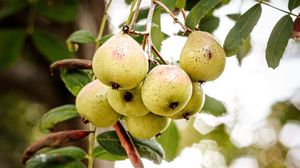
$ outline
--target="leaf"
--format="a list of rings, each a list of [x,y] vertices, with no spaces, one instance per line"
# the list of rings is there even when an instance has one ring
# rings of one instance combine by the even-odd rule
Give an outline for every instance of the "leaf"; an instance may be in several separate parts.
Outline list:
[[[60,72],[60,76],[63,81],[64,82],[67,89],[75,96],[77,96],[80,91],[84,86],[92,81],[92,71],[90,70],[76,70],[62,69]]]
[[[168,36],[162,32],[161,31],[161,25],[160,21],[161,22],[160,18],[161,14],[161,9],[160,11],[158,7],[157,10],[156,8],[153,14],[153,18],[152,21],[153,23],[151,29],[151,38],[154,46],[160,51],[161,47],[162,41],[164,41]]]
[[[137,139],[132,137],[133,142],[135,145],[141,157],[146,158],[153,161],[153,162],[157,164],[161,163],[163,158],[164,154],[163,150],[159,143],[152,139],[142,140]],[[123,156],[127,156],[126,152],[123,148],[117,135],[115,131],[109,131],[102,133],[97,136],[97,140],[99,144],[100,145],[107,151],[113,154]]]
[[[128,157],[124,156],[122,156],[114,154],[111,153],[106,150],[101,146],[100,145],[98,146],[95,148],[94,147],[93,154],[92,153],[93,157],[101,160],[107,160],[111,161],[124,160]]]
[[[79,43],[83,44],[87,43],[91,43],[95,41],[95,37],[90,31],[86,30],[79,30],[74,32],[68,37],[67,41],[66,39],[67,44],[74,43]]]
[[[108,39],[114,35],[115,34],[108,34],[104,36],[99,40],[99,44],[101,45],[105,43]]]
[[[293,22],[292,18],[288,15],[286,15],[279,20],[274,27],[268,40],[266,51],[266,59],[269,67],[273,68],[274,70],[279,64],[280,60],[282,57],[286,47],[288,43],[288,41],[292,34],[293,28]]]
[[[165,158],[167,161],[171,161],[176,157],[179,144],[180,138],[179,132],[177,127],[175,123],[175,122],[172,121],[167,129],[157,138],[156,138],[159,143],[161,144],[165,152]]]
[[[288,9],[291,11],[296,8],[300,5],[300,0],[289,0],[288,5]]]
[[[242,62],[242,61],[247,55],[251,49],[250,36],[250,35],[244,40],[242,40],[242,45],[240,49],[237,54],[237,58],[239,62],[240,66]]]
[[[216,29],[217,29],[219,25],[220,19],[212,15],[212,16],[205,17],[201,19],[199,28],[200,28],[201,31],[212,32]]]
[[[149,9],[150,8],[143,8],[139,10],[139,13],[137,18],[136,23],[143,19],[146,19],[148,15]]]
[[[296,120],[300,121],[300,110],[299,110],[289,101],[281,101],[283,102],[278,102],[272,105],[271,110],[272,108],[272,114],[271,112],[270,118],[277,119],[279,120],[281,125],[283,126],[285,124],[289,121],[292,120]]]
[[[186,1],[187,0],[176,0],[176,2],[175,7],[181,9],[185,7]]]
[[[237,21],[234,26],[227,35],[223,46],[228,57],[236,54],[239,50],[242,44],[242,41],[248,37],[260,18],[262,9],[260,4],[256,4],[247,11],[242,15],[241,15]]]
[[[84,159],[84,158],[86,154],[84,150],[78,147],[72,146],[67,146],[69,147],[64,147],[50,150],[44,153],[48,155],[59,156],[57,155],[72,157],[72,158],[77,159],[79,160]]]
[[[172,11],[176,10],[175,9],[176,0],[162,0],[160,1],[168,7],[166,8],[168,8]],[[163,12],[165,12],[164,10]]]
[[[72,53],[68,51],[63,42],[57,39],[57,38],[53,36],[49,33],[44,31],[34,31],[33,35],[32,33],[33,42],[38,51],[49,61],[52,62],[63,59],[70,58],[71,58],[72,54]]]
[[[216,99],[210,96],[206,95],[205,96],[205,102],[203,107],[202,110],[203,111],[207,112],[216,116],[219,116],[223,114],[227,111],[223,103]]]
[[[54,1],[50,1],[50,2],[41,0],[43,1],[38,1],[36,5],[36,10],[38,14],[47,18],[51,19],[51,20],[56,22],[65,23],[72,22],[75,18],[77,13],[78,5],[78,0],[74,0]]]
[[[85,165],[81,162],[71,157],[67,156],[60,156],[50,155],[40,154],[27,161],[26,166],[26,168],[85,168]]]
[[[50,132],[56,124],[70,119],[73,118],[78,117],[80,116],[76,109],[75,105],[62,105],[64,106],[57,107],[44,114],[41,120],[39,127],[40,131],[46,133]]]
[[[231,14],[227,14],[226,16],[232,20],[235,21],[237,21],[241,15],[240,13],[235,13]]]
[[[192,8],[185,21],[185,25],[192,29],[194,29],[201,19],[201,18],[218,4],[223,0],[201,0]]]
[[[4,4],[2,4],[2,7],[0,9],[0,19],[2,19],[8,17],[17,13],[24,9],[25,9],[26,5],[27,7],[26,1],[9,1]]]
[[[24,45],[26,34],[27,33],[23,30],[16,29],[6,30],[2,30],[4,29],[0,30],[0,52],[1,50],[0,57],[0,70],[6,68],[7,68],[15,62],[20,56]]]

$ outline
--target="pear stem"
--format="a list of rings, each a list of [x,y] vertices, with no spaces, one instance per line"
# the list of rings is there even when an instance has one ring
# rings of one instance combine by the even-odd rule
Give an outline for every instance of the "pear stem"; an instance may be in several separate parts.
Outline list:
[[[55,62],[50,65],[50,72],[53,77],[55,71],[61,69],[61,68],[74,69],[92,69],[92,62],[91,60],[83,59],[64,59]]]
[[[131,162],[134,167],[135,168],[144,168],[144,166],[139,154],[137,151],[135,146],[127,131],[125,130],[123,126],[120,122],[121,121],[117,121],[117,123],[113,125],[114,128],[120,140],[122,146],[125,150]]]

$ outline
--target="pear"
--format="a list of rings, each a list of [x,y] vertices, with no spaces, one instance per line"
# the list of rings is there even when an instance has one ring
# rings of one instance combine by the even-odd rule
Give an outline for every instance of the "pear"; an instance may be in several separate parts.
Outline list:
[[[174,114],[178,112],[183,109],[188,102],[191,97],[192,93],[192,83],[189,77],[184,70],[179,67],[175,65],[158,65],[150,71],[143,83],[142,90],[142,99],[146,107],[152,112],[158,115],[167,116]]]
[[[96,126],[99,127],[107,127],[112,125],[116,123],[120,117],[121,115],[113,110],[109,104],[107,98],[107,91],[109,88],[98,80],[94,80],[83,87],[79,93],[76,98],[76,108],[80,115],[88,120]]]
[[[145,106],[142,101],[141,94],[141,85],[139,85],[139,86],[133,89],[129,90],[119,90],[109,89],[107,95],[108,101],[112,108],[117,112],[125,116],[130,117],[135,117],[142,116],[148,113],[149,111]]]
[[[189,36],[182,50],[179,63],[181,68],[185,70],[190,77],[192,81],[197,81],[201,82],[214,80],[220,76],[224,70],[226,58],[226,55],[224,50],[211,34],[205,32],[197,31],[193,31]]]
[[[193,85],[192,97],[191,98],[186,106],[179,112],[175,114],[170,116],[171,119],[184,119],[188,120],[190,116],[191,116],[200,111],[202,108],[204,104],[205,100],[205,95],[201,86],[198,82],[194,82]]]
[[[148,61],[146,56],[143,50],[137,42],[132,38],[128,35],[120,32],[116,34],[109,39],[100,47],[96,51],[94,56],[92,65],[95,76],[103,83],[108,86],[110,86],[114,89],[119,89],[124,90],[131,89],[137,87],[140,83],[145,77],[148,71]]]
[[[157,135],[166,129],[170,122],[170,119],[169,119],[165,117],[156,115],[150,112],[144,116],[138,117],[126,117],[125,119],[125,123],[126,125],[128,130],[133,137],[140,139],[148,139],[156,135]]]

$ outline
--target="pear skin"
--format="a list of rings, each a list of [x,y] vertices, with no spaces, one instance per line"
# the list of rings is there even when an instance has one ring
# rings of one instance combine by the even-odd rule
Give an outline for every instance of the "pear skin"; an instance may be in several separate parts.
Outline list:
[[[125,90],[130,89],[137,87],[140,83],[145,77],[148,71],[148,62],[147,57],[141,47],[133,38],[126,34],[121,32],[116,34],[109,39],[100,47],[96,51],[94,56],[92,65],[95,76],[104,84],[111,87],[115,89]]]
[[[116,123],[120,117],[121,115],[113,110],[109,104],[107,98],[107,91],[109,88],[98,80],[94,80],[83,87],[79,93],[76,98],[76,108],[80,115],[88,120],[96,126],[99,127],[107,127],[112,125]]]
[[[192,81],[197,81],[201,82],[204,81],[209,81],[213,80],[217,78],[221,75],[224,70],[226,58],[226,55],[224,50],[218,42],[214,38],[211,34],[205,32],[197,31],[193,31],[189,36],[182,50],[179,63],[181,68],[185,70],[190,77]]]
[[[107,95],[108,101],[112,108],[117,112],[125,116],[130,117],[137,117],[145,115],[149,112],[150,112],[145,106],[142,101],[141,94],[141,84],[137,87],[129,90],[115,90],[110,88]]]
[[[158,115],[169,116],[178,112],[183,109],[188,102],[191,97],[192,93],[192,83],[189,77],[184,70],[179,67],[175,65],[158,65],[150,71],[143,83],[142,90],[142,99],[146,107],[152,112]]]
[[[140,139],[148,139],[157,135],[166,129],[170,122],[170,119],[169,119],[165,117],[156,115],[150,112],[144,116],[138,117],[126,117],[125,120],[126,125],[128,130],[133,137]]]
[[[170,116],[171,119],[185,119],[187,120],[193,115],[201,110],[204,104],[205,100],[205,95],[201,86],[198,82],[194,82],[193,85],[193,89],[192,96],[187,105],[179,112],[175,114]]]

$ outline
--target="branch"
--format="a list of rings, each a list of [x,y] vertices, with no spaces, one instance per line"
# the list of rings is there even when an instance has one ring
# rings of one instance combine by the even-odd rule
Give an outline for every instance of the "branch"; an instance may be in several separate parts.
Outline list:
[[[83,59],[65,59],[54,62],[50,66],[50,72],[53,77],[54,71],[55,71],[62,68],[75,69],[92,69],[92,62],[91,60]]]
[[[132,140],[125,129],[124,128],[122,124],[118,121],[117,123],[113,125],[114,128],[120,140],[121,144],[125,150],[131,162],[134,167],[135,168],[144,168],[143,162],[141,161],[140,156],[135,147]]]
[[[163,64],[168,64],[163,58],[159,52],[152,43],[151,46],[152,49],[160,60],[161,60]]]
[[[140,3],[141,5],[141,0],[137,0],[136,5],[135,3],[134,11],[131,21],[129,25],[129,30],[131,30],[133,26],[136,21],[139,11]]]
[[[253,0],[259,3],[263,4],[272,8],[278,10],[287,14],[290,15],[297,16],[295,17],[300,18],[300,16],[299,16],[295,14],[290,11],[290,12],[283,10],[277,7],[273,6],[272,5],[261,0]]]
[[[107,5],[104,12],[101,23],[97,37],[95,41],[96,41],[96,49],[99,48],[100,44],[99,40],[100,41],[101,40],[105,26],[107,18],[107,13],[109,8],[112,1],[113,0],[110,0]]]

